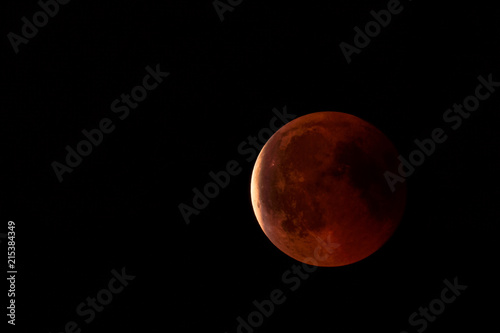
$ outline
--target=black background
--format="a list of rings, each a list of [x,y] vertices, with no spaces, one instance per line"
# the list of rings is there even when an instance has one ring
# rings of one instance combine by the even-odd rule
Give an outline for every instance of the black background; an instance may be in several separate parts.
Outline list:
[[[348,65],[338,45],[343,41],[352,45],[355,25],[361,28],[372,19],[369,11],[385,9],[388,1],[325,1],[299,2],[246,0],[220,21],[211,1],[90,1],[72,0],[15,55],[6,36],[1,44],[4,60],[1,121],[3,128],[2,217],[5,231],[9,219],[17,224],[17,330],[62,332],[67,321],[75,320],[84,332],[236,332],[237,318],[255,311],[251,301],[268,299],[272,289],[283,289],[287,299],[255,332],[402,332],[417,332],[408,322],[409,315],[439,296],[445,279],[456,278],[469,288],[428,327],[426,332],[484,331],[493,325],[494,309],[490,304],[494,290],[494,229],[498,216],[498,91],[455,131],[442,121],[444,111],[474,92],[479,74],[500,81],[499,10],[458,2],[439,8],[431,1],[401,1],[404,8]],[[346,267],[319,268],[294,292],[282,280],[282,274],[297,262],[280,252],[262,233],[251,208],[249,188],[253,162],[246,162],[236,149],[240,143],[269,125],[273,108],[283,109],[298,116],[320,111],[339,111],[355,115],[379,127],[406,157],[415,147],[412,140],[427,138],[435,127],[445,127],[448,138],[409,179],[406,211],[399,229],[384,247],[367,259]],[[103,117],[112,119],[117,128],[59,184],[50,164],[54,161],[64,162],[66,144],[74,147],[82,138],[81,129],[93,129]],[[210,179],[207,173],[222,170],[230,159],[239,161],[243,171],[187,225],[178,210],[179,203],[191,204],[193,187],[202,188]],[[142,82],[146,66],[158,65],[171,74],[122,122],[109,110],[112,101]],[[74,312],[77,305],[107,286],[113,268],[137,276],[89,325]],[[4,37],[10,32],[20,34],[23,16],[30,18],[39,8],[35,1],[3,1],[1,18]]]

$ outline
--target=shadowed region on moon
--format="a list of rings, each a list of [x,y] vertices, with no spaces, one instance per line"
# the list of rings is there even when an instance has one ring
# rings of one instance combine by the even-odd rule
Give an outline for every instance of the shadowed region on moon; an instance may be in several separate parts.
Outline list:
[[[260,225],[267,236],[280,250],[299,261],[320,266],[341,266],[356,262],[370,255],[382,246],[394,232],[403,214],[407,189],[403,186],[392,194],[384,177],[385,170],[396,172],[398,165],[398,152],[386,136],[372,125],[354,116],[338,112],[318,112],[295,119],[277,131],[264,146],[255,164],[252,176],[251,193],[253,208]]]

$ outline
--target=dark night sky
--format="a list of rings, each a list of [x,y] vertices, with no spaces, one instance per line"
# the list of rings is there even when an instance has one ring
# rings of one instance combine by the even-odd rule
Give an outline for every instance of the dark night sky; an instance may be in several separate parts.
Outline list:
[[[372,18],[369,11],[387,9],[387,1],[362,1],[298,2],[245,0],[220,21],[211,1],[71,1],[16,54],[5,36],[2,44],[4,85],[0,121],[4,126],[1,233],[10,219],[16,221],[18,270],[17,320],[19,333],[33,327],[43,332],[62,332],[67,321],[76,321],[83,332],[236,332],[237,318],[255,310],[252,301],[268,299],[274,289],[284,290],[286,299],[254,332],[418,332],[407,321],[411,314],[440,296],[444,279],[457,280],[469,287],[428,326],[425,332],[484,331],[493,324],[493,308],[487,304],[495,287],[493,276],[493,227],[498,221],[499,92],[493,93],[456,131],[443,121],[443,112],[474,92],[480,75],[500,81],[499,10],[459,3],[440,8],[430,1],[401,1],[403,9],[348,65],[339,47],[340,42],[353,43],[356,25],[362,29]],[[400,227],[385,246],[367,259],[346,267],[318,268],[293,292],[281,276],[297,262],[280,252],[263,234],[252,211],[249,186],[253,163],[238,152],[239,144],[269,125],[273,108],[283,109],[298,116],[320,111],[339,111],[356,115],[383,130],[404,157],[415,149],[414,140],[428,138],[435,127],[445,128],[448,138],[408,179],[408,203]],[[193,187],[201,189],[209,180],[209,171],[218,172],[231,160],[237,160],[243,169],[187,226],[177,206],[181,203],[191,204]],[[84,138],[81,131],[96,128],[102,118],[112,119],[115,128],[60,184],[51,167],[53,160],[64,162],[66,145],[74,146]],[[107,286],[115,268],[137,277],[88,325],[76,314],[75,307]],[[142,83],[148,65],[170,73],[123,121],[109,107],[116,98]],[[6,0],[1,9],[3,34],[20,33],[23,15],[30,18],[40,8],[35,1]],[[7,254],[2,242],[2,256]]]

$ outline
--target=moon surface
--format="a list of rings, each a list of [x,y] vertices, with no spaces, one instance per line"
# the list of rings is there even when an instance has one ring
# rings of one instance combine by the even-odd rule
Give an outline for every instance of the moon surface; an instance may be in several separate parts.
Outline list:
[[[251,198],[254,211],[261,228],[272,243],[287,255],[306,264],[327,267],[348,265],[362,260],[377,251],[393,234],[402,217],[406,201],[406,183],[399,184],[397,191],[391,192],[384,175],[387,170],[397,174],[399,153],[388,138],[374,126],[355,116],[339,112],[317,112],[297,118],[283,126],[266,142],[256,161],[251,178]]]

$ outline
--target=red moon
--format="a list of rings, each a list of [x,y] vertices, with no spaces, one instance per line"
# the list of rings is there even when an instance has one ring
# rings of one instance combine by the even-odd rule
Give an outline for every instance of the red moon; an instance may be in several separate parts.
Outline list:
[[[256,161],[251,178],[251,198],[254,211],[261,228],[273,244],[290,257],[310,265],[329,267],[348,265],[359,261],[374,253],[391,237],[401,220],[406,202],[406,183],[398,184],[396,191],[392,192],[384,176],[387,170],[397,175],[399,153],[388,138],[374,126],[355,116],[339,112],[317,112],[297,118],[282,127],[266,142]]]

